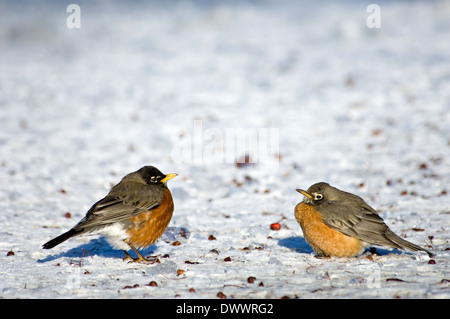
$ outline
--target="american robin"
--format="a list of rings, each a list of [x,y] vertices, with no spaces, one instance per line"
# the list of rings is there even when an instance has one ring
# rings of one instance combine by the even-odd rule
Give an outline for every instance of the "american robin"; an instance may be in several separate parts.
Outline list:
[[[298,204],[295,209],[295,216],[301,227],[305,238],[319,257],[335,256],[340,257],[348,257],[360,255],[368,245],[373,245],[387,246],[400,249],[408,249],[414,251],[425,251],[430,257],[434,256],[431,252],[401,238],[392,232],[375,210],[371,207],[359,196],[343,191],[331,186],[327,183],[322,182],[312,185],[307,191],[299,189],[296,190],[305,196],[303,201]]]
[[[149,246],[162,236],[170,221],[174,210],[174,205],[171,193],[166,185],[167,181],[178,175],[176,174],[163,174],[156,168],[152,166],[145,166],[137,171],[126,175],[105,197],[94,204],[89,210],[84,218],[70,230],[44,244],[42,249],[50,249],[72,237],[84,234],[102,234],[116,248],[124,250],[126,256],[124,260],[152,263],[156,259],[146,259],[139,253],[137,249]],[[132,258],[127,252],[130,248],[137,254],[138,258]]]

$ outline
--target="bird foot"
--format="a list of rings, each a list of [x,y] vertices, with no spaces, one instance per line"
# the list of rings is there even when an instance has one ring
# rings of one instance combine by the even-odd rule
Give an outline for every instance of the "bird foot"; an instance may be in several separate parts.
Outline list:
[[[127,261],[130,263],[135,263],[133,262],[140,263],[149,264],[160,263],[159,256],[150,256],[147,258],[143,257],[140,253],[137,253],[138,257],[136,258],[131,257],[125,250],[124,252],[126,256],[123,259],[123,261]]]

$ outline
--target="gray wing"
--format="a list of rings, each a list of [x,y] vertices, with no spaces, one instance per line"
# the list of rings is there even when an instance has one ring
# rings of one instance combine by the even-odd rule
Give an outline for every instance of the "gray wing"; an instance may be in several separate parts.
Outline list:
[[[87,213],[85,218],[73,228],[77,230],[93,228],[103,226],[116,222],[123,221],[131,217],[156,208],[161,204],[164,193],[164,189],[162,187],[150,185],[145,185],[133,183],[123,183],[118,185],[104,198],[93,205]]]
[[[331,228],[339,231],[348,236],[356,237],[364,242],[374,245],[382,245],[402,249],[409,249],[413,251],[425,251],[431,258],[435,254],[417,245],[405,240],[392,232],[375,210],[363,201],[356,205],[348,203],[338,203],[331,201],[325,204],[323,211],[319,209],[325,224]]]
[[[330,201],[327,203],[323,203],[324,207],[319,208],[324,223],[331,228],[339,231],[348,236],[355,237],[363,241],[371,244],[392,246],[394,243],[385,236],[390,230],[383,220],[374,209],[364,202],[354,205],[346,203]],[[398,248],[398,245],[394,245]]]

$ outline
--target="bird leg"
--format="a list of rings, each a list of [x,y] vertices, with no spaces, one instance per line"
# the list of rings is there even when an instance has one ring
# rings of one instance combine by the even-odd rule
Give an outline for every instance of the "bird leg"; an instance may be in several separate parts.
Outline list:
[[[123,250],[123,251],[125,254],[126,255],[123,259],[123,261],[131,260],[130,261],[130,262],[135,261],[128,253],[127,251]]]
[[[143,257],[141,253],[130,243],[126,239],[124,240],[137,255],[138,256],[137,258],[133,258],[129,255],[127,251],[124,250],[126,257],[123,258],[123,262],[124,261],[130,260],[130,262],[138,262],[143,263],[152,264],[159,261],[157,256],[151,256],[151,258],[147,258]]]

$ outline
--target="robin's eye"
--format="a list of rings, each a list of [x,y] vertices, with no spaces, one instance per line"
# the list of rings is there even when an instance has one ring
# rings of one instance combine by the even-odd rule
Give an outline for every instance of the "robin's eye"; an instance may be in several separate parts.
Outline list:
[[[153,176],[150,178],[151,183],[152,182],[153,183],[157,183],[157,177]]]
[[[319,200],[323,199],[323,195],[321,194],[317,194],[319,193],[315,194],[314,195],[314,199],[315,201],[319,201]]]

